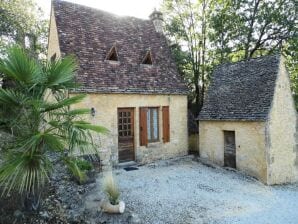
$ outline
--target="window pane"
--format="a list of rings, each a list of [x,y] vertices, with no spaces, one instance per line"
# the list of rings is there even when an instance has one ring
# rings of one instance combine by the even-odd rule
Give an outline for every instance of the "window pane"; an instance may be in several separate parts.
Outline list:
[[[153,118],[152,118],[153,120],[153,139],[158,139],[158,113],[157,109],[154,109],[152,110],[153,114],[152,113]]]
[[[150,123],[151,119],[151,115],[150,117],[151,114],[150,112],[151,110],[152,109],[148,109],[147,112],[147,130],[148,140],[151,140],[151,121]]]

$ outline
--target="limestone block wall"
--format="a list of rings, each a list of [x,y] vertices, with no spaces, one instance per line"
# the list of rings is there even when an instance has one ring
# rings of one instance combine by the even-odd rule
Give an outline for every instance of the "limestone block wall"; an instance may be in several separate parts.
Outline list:
[[[50,23],[49,31],[48,44],[48,56],[47,54],[48,59],[53,55],[56,53],[56,56],[59,57],[60,57],[60,49],[58,35],[56,23],[54,13],[53,7],[51,10]]]
[[[107,164],[110,160],[114,165],[118,163],[118,141],[117,108],[134,108],[135,120],[135,125],[134,129],[135,135],[135,139],[134,143],[135,147],[135,157],[137,162],[142,163],[146,163],[153,160],[169,158],[181,155],[186,155],[188,151],[187,120],[187,96],[179,95],[151,95],[129,94],[88,94],[86,98],[80,103],[75,106],[78,108],[95,108],[96,112],[94,117],[89,116],[88,118],[93,124],[105,126],[109,130],[109,134],[100,136],[100,141],[97,136],[97,142],[100,142],[100,152],[101,156]],[[143,146],[140,146],[139,135],[139,107],[160,107],[159,114],[159,136],[160,142],[153,143],[149,143],[147,147]],[[170,142],[166,143],[162,143],[162,106],[169,106],[170,112]]]
[[[236,155],[236,168],[252,176],[256,177],[265,183],[266,183],[267,179],[266,151],[265,148],[265,132],[266,122],[228,121],[200,121],[199,127],[200,149],[200,156],[222,166],[224,165],[224,131],[235,131]]]
[[[271,109],[267,126],[268,143],[268,184],[277,184],[296,181],[298,176],[296,162],[297,149],[295,140],[296,124],[296,112],[290,88],[290,82],[288,74],[283,63],[284,59],[282,58],[280,63],[280,69],[276,83],[275,92]]]

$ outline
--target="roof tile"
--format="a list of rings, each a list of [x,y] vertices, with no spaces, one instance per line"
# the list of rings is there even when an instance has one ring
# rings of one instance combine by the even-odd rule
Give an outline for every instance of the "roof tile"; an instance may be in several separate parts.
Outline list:
[[[73,90],[79,92],[131,93],[187,94],[187,88],[181,76],[178,71],[164,36],[156,32],[152,21],[139,19],[132,17],[121,17],[99,10],[65,1],[55,0],[53,3],[58,32],[60,47],[62,54],[73,54],[78,58],[80,66],[76,79],[81,86],[80,88]],[[118,55],[119,63],[111,63],[105,59],[112,46],[116,46]],[[142,65],[142,60],[150,48],[153,62],[153,66],[146,66]]]

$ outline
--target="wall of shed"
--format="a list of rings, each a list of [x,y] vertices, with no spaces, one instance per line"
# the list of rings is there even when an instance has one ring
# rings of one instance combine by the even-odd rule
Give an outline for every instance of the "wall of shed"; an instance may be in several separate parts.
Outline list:
[[[290,82],[289,77],[284,65],[284,60],[282,57],[280,65],[280,68],[276,84],[272,107],[270,112],[268,124],[268,146],[269,150],[268,159],[268,184],[277,184],[296,181],[298,175],[296,161],[297,151],[295,138],[296,126],[296,112],[290,88]]]
[[[110,160],[114,166],[118,162],[118,135],[117,112],[117,108],[124,108],[131,107],[136,109],[134,110],[135,116],[135,142],[134,140],[136,161],[140,163],[147,163],[154,160],[164,159],[188,154],[187,116],[187,96],[177,95],[151,95],[129,94],[88,94],[86,98],[80,103],[75,106],[78,108],[90,108],[94,107],[96,111],[95,117],[88,117],[93,124],[101,125],[109,129],[110,133],[106,136],[102,135],[96,138],[97,142],[100,143],[101,159],[102,157],[104,163],[109,163]],[[143,146],[140,146],[139,135],[139,107],[160,107],[159,116],[159,136],[160,142],[153,143],[149,143],[147,147]],[[162,106],[169,106],[170,112],[170,143],[162,143]]]
[[[266,151],[265,150],[265,130],[266,122],[253,122],[219,121],[200,121],[199,126],[199,132],[200,156],[222,166],[224,165],[224,131],[235,131],[236,155],[236,165],[237,169],[257,178],[266,184],[267,178]]]

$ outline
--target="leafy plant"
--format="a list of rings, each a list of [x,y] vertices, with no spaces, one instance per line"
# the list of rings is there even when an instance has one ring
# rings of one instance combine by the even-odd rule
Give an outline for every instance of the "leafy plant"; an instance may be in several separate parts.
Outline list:
[[[72,174],[80,184],[84,183],[86,181],[87,177],[86,172],[80,168],[78,164],[76,159],[64,158],[65,163]]]
[[[89,171],[93,169],[93,167],[92,163],[89,162],[89,161],[82,159],[77,159],[76,161],[77,165],[81,170],[85,171]]]
[[[3,150],[2,161],[0,165],[0,186],[3,190],[2,195],[7,194],[11,191],[18,191],[20,194],[35,195],[39,193],[49,179],[53,165],[48,156],[48,152],[56,152],[68,166],[68,167],[83,180],[84,176],[79,171],[78,166],[74,161],[73,153],[76,152],[83,154],[91,149],[94,153],[98,153],[97,148],[93,141],[91,132],[100,133],[105,133],[107,130],[103,127],[93,125],[82,119],[82,115],[86,115],[90,113],[89,109],[75,109],[74,105],[84,99],[85,95],[80,94],[68,96],[68,90],[75,87],[74,76],[77,69],[76,61],[71,57],[67,57],[53,61],[42,62],[29,57],[23,49],[19,47],[13,47],[8,50],[6,58],[0,60],[0,73],[4,74],[5,81],[10,81],[6,88],[0,88],[0,130],[9,134],[12,137]]]
[[[109,200],[112,205],[115,205],[119,203],[120,192],[117,184],[112,174],[109,174],[105,176],[103,180],[103,189],[106,194],[107,195]]]
[[[80,183],[78,184],[82,184],[87,180],[87,176],[86,171],[89,171],[93,169],[93,165],[89,162],[85,160],[81,159],[67,157],[63,159],[65,160],[64,161],[67,166],[69,170],[77,181]]]

